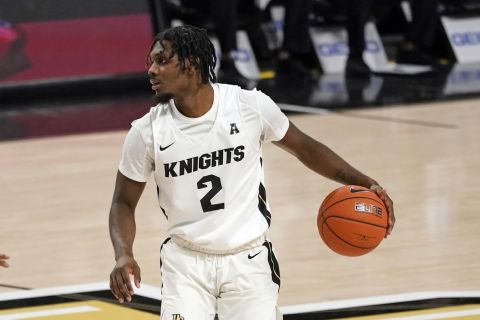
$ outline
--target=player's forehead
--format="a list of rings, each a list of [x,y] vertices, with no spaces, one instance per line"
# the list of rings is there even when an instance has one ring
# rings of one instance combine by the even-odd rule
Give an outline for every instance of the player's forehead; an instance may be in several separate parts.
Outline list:
[[[174,55],[172,51],[172,47],[171,43],[167,40],[164,40],[160,41],[156,41],[153,46],[151,51],[150,52],[150,56],[153,57],[159,55],[170,57]]]

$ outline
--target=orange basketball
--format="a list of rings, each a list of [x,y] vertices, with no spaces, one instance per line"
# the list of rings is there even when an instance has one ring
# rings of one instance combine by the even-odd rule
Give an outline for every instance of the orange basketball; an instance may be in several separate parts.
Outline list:
[[[323,240],[330,249],[339,254],[347,256],[358,256],[366,254],[378,246],[385,236],[388,224],[388,213],[382,201],[376,193],[365,187],[351,185],[347,185],[339,188],[331,192],[325,199],[321,205],[317,219],[317,224],[320,235]]]

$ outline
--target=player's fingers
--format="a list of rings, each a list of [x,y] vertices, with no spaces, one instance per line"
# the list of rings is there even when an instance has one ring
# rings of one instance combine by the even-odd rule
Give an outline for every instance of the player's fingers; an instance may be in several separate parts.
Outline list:
[[[116,284],[117,292],[119,298],[119,302],[122,303],[129,300],[128,299],[129,295],[125,284],[123,279],[121,270],[119,270],[115,275],[114,280]]]
[[[9,259],[10,257],[8,255],[0,253],[0,259]]]
[[[114,294],[119,302],[122,303],[126,301],[126,297],[123,292],[122,290],[124,290],[125,286],[123,283],[123,279],[119,270],[117,270],[114,274],[112,280],[112,281],[114,288]]]
[[[385,189],[379,185],[372,185],[370,188],[370,190],[374,191],[379,197],[384,203],[386,201],[386,197],[387,193],[386,189]]]
[[[119,300],[119,297],[117,292],[117,288],[116,281],[113,280],[113,272],[110,276],[110,278],[109,285],[112,293],[117,300]]]
[[[117,281],[117,276],[118,276],[117,272],[113,271],[111,274],[110,279],[110,286],[112,293],[120,303],[123,303],[124,300],[119,288]]]
[[[387,231],[389,235],[392,233],[395,223],[396,220],[392,210],[390,214],[389,215],[389,220],[388,231]]]
[[[395,217],[393,205],[393,202],[387,194],[386,196],[386,200],[383,202],[385,202],[388,213],[388,222],[387,235],[390,235],[392,231],[395,224]]]
[[[374,191],[375,191],[380,198],[384,204],[387,210],[388,214],[388,224],[387,231],[385,237],[386,237],[390,235],[393,229],[395,222],[395,218],[393,206],[393,202],[390,198],[387,193],[387,190],[378,185],[373,185],[369,188]]]
[[[389,226],[387,232],[389,236],[392,233],[395,222],[395,218],[393,216],[393,219],[389,219]]]
[[[123,269],[121,273],[124,285],[123,284],[122,292],[124,295],[126,299],[126,301],[130,302],[131,301],[131,297],[133,294],[134,293],[130,278],[130,272],[126,271],[128,270]]]
[[[135,266],[133,270],[134,279],[135,285],[137,288],[140,288],[141,278],[141,272],[140,267],[136,266]]]
[[[386,193],[387,195],[387,190],[379,186],[375,189],[375,191],[380,198],[384,201],[385,201]]]
[[[3,267],[8,268],[10,266],[6,261],[2,260],[0,260],[0,266]]]

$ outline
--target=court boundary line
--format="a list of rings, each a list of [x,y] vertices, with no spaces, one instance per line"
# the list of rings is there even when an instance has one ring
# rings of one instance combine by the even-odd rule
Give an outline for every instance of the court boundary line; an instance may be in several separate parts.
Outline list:
[[[311,114],[325,114],[333,112],[334,111],[324,108],[319,108],[307,106],[298,105],[282,103],[278,103],[278,105],[282,111],[283,110],[297,112]]]
[[[386,122],[390,122],[402,124],[416,125],[418,126],[438,128],[447,129],[458,129],[457,125],[436,122],[430,121],[426,121],[411,119],[399,118],[384,116],[360,114],[356,111],[345,110],[337,113],[346,117],[359,118],[369,120]]]
[[[297,305],[280,307],[283,314],[292,314],[307,313],[333,310],[369,306],[385,304],[398,303],[411,301],[424,300],[447,298],[480,298],[480,291],[427,291],[423,292],[417,292],[378,296],[341,300],[334,300],[318,303]]]
[[[373,115],[369,114],[362,114],[358,113],[358,110],[346,109],[335,110],[333,109],[318,108],[307,106],[279,103],[281,110],[297,112],[307,114],[314,114],[318,115],[331,114],[336,114],[341,116],[365,119],[366,120],[389,122],[429,127],[448,129],[458,129],[458,125],[429,121],[425,121],[413,119],[398,118],[386,116]],[[372,108],[367,108],[363,110],[371,109]]]
[[[19,290],[30,290],[33,288],[30,288],[18,286],[13,285],[5,284],[0,283],[0,287],[5,288],[7,288]]]
[[[34,298],[56,295],[78,294],[95,291],[101,291],[110,290],[108,282],[99,282],[97,283],[93,283],[67,286],[33,289],[26,291],[8,292],[0,293],[0,301],[5,301],[21,299]],[[161,300],[161,289],[156,287],[145,284],[141,284],[141,288],[135,288],[135,293],[144,297],[154,299]]]
[[[284,306],[280,306],[280,310],[284,315],[316,312],[341,309],[395,303],[422,300],[449,298],[480,298],[480,291],[426,291],[424,292],[416,292],[360,298],[340,300],[330,300],[325,302]],[[75,294],[79,294],[87,292],[109,290],[109,284],[104,282],[48,288],[32,289],[28,291],[0,293],[0,301],[5,301],[21,299],[34,298],[56,295]],[[142,284],[140,289],[136,289],[135,293],[141,296],[161,301],[161,289],[157,287],[145,284]]]

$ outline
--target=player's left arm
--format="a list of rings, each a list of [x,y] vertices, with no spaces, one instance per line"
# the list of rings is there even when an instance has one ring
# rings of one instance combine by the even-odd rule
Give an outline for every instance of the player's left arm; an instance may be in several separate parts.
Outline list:
[[[273,143],[290,153],[300,160],[303,164],[312,170],[325,177],[346,185],[357,185],[369,188],[376,192],[385,204],[389,214],[389,226],[386,234],[391,234],[395,220],[393,204],[385,189],[380,186],[378,182],[359,171],[349,164],[332,150],[323,144],[309,136],[297,128],[294,124],[290,122],[288,130],[281,140]]]

